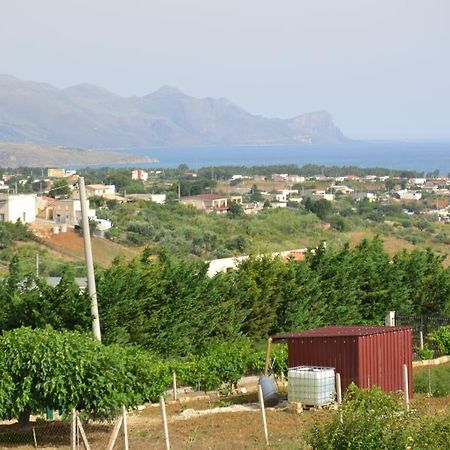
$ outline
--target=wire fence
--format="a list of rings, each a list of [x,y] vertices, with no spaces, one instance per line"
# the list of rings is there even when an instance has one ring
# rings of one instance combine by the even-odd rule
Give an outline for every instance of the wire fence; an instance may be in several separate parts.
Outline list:
[[[395,315],[395,326],[408,326],[412,327],[413,333],[413,344],[415,348],[419,348],[421,345],[421,333],[423,338],[423,343],[428,345],[434,352],[435,356],[442,356],[438,348],[434,342],[429,339],[429,335],[441,327],[450,325],[450,317],[437,317],[422,315],[418,316],[414,315]]]

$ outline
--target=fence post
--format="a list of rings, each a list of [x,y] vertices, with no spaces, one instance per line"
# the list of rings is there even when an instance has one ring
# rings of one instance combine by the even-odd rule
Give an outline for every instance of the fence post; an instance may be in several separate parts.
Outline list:
[[[266,444],[268,446],[269,444],[268,431],[266,418],[265,411],[264,401],[263,396],[262,389],[260,384],[258,384],[258,394],[261,412],[261,416],[263,427]]]
[[[409,389],[408,372],[408,368],[406,364],[404,364],[403,367],[403,385],[404,397],[405,409],[407,413],[409,410]]]
[[[164,397],[160,395],[160,402],[161,415],[163,423],[163,431],[165,444],[165,448],[166,450],[170,450],[170,445],[168,428],[166,411]]]
[[[424,337],[422,329],[419,334],[419,347],[422,351],[424,347]]]
[[[385,326],[395,326],[395,311],[389,311],[386,313],[385,320]]]

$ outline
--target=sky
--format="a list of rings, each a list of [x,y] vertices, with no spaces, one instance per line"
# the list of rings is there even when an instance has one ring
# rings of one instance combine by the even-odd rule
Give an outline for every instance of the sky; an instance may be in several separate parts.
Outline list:
[[[363,139],[419,139],[450,140],[450,0],[0,0],[0,73],[51,84],[60,88],[85,82],[92,83],[124,96],[145,95],[156,90],[162,85],[171,85],[194,97],[225,97],[253,114],[285,118],[316,110],[329,110],[337,124],[348,137]]]

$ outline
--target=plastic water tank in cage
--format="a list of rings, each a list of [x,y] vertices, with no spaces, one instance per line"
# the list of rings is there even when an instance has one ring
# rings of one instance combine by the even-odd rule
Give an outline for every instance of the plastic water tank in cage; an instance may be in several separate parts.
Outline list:
[[[288,373],[288,401],[302,403],[306,405],[318,406],[328,404],[334,402],[335,396],[335,369],[327,367],[298,366],[298,367],[289,368]]]

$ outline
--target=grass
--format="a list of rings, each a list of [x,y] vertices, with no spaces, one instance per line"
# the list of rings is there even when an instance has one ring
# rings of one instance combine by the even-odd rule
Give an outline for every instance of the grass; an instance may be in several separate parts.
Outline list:
[[[424,367],[416,371],[413,376],[413,382],[414,392],[425,393],[431,393],[432,396],[439,397],[450,395],[450,364],[444,364],[444,365]]]

